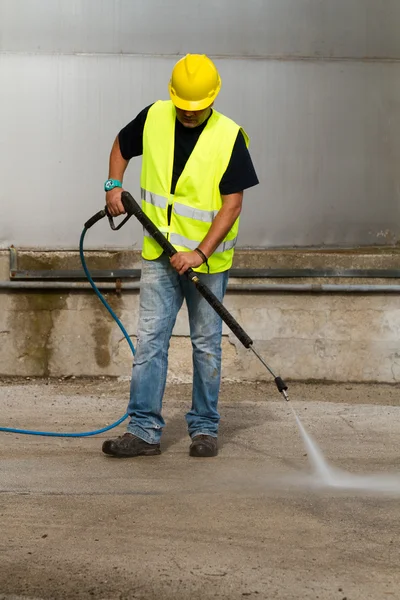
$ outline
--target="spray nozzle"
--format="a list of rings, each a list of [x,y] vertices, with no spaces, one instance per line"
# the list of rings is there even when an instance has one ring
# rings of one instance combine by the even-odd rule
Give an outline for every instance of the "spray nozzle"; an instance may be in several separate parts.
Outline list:
[[[279,392],[281,393],[286,401],[290,401],[287,393],[288,387],[285,383],[282,378],[278,376],[279,377],[275,377],[275,383]]]

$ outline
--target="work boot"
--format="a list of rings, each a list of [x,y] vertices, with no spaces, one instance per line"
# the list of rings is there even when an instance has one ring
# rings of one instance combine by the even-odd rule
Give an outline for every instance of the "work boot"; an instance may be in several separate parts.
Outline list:
[[[193,437],[189,452],[191,457],[214,457],[218,455],[218,443],[217,438],[209,435],[200,434]]]
[[[161,454],[160,444],[151,444],[128,432],[123,435],[116,438],[110,439],[105,441],[102,446],[102,450],[105,454],[118,457],[152,456]]]

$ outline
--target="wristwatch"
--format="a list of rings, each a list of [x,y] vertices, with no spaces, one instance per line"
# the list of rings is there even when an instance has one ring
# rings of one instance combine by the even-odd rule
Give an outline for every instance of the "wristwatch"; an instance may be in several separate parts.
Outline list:
[[[122,183],[118,180],[113,179],[109,179],[105,182],[104,187],[104,191],[108,192],[109,191],[117,187],[123,188],[122,187]]]

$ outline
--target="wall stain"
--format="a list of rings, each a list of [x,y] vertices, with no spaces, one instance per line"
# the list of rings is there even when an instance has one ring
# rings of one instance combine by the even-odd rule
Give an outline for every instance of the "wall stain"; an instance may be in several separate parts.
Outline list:
[[[27,374],[46,377],[50,376],[51,359],[53,350],[51,344],[51,335],[59,312],[65,308],[67,302],[68,294],[61,294],[57,292],[25,292],[13,294],[12,303],[8,325],[12,331],[16,333],[15,340],[17,360],[23,362],[23,370]]]
[[[112,330],[115,325],[115,321],[105,309],[96,309],[94,312],[94,317],[91,324],[91,329],[94,342],[94,354],[97,365],[101,368],[106,368],[110,366],[112,360],[111,343],[111,334]],[[112,293],[104,295],[108,303],[117,315],[120,318],[120,305],[121,301],[116,294]]]
[[[92,334],[95,343],[94,346],[94,354],[97,365],[102,368],[105,368],[109,366],[111,362],[110,344],[111,326],[106,316],[98,311],[97,311],[91,324]]]
[[[30,251],[18,250],[18,269],[29,270],[47,270],[51,271],[55,270],[74,269],[82,270],[79,253],[75,252],[55,251]],[[96,269],[113,270],[119,268],[140,268],[140,252],[136,251],[103,251],[99,252],[90,250],[85,252],[86,257],[89,270]]]
[[[24,375],[46,377],[51,376],[53,350],[52,343],[52,334],[60,312],[66,308],[69,293],[43,291],[37,292],[16,291],[13,295],[11,307],[6,328],[0,332],[0,337],[13,331],[14,354],[16,358],[15,372]],[[106,310],[98,306],[98,299],[93,296],[93,317],[90,324],[91,331],[94,342],[94,355],[97,365],[103,369],[109,367],[112,361],[111,334],[115,326],[115,322]],[[119,317],[123,300],[113,293],[108,293],[105,298]]]

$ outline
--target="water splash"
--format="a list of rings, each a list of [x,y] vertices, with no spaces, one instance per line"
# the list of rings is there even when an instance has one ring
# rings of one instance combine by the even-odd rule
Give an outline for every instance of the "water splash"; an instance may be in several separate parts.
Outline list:
[[[333,476],[332,469],[326,461],[322,453],[315,442],[306,431],[300,419],[294,410],[292,406],[290,406],[294,415],[302,437],[307,450],[307,454],[309,458],[315,473],[325,485],[332,485],[333,481]]]
[[[306,431],[298,416],[294,410],[292,405],[290,405],[294,415],[307,450],[307,454],[313,469],[313,475],[308,482],[312,484],[316,487],[328,487],[340,489],[356,490],[385,493],[400,494],[400,475],[363,475],[353,474],[339,469],[330,465],[326,460],[322,452],[316,443]]]

